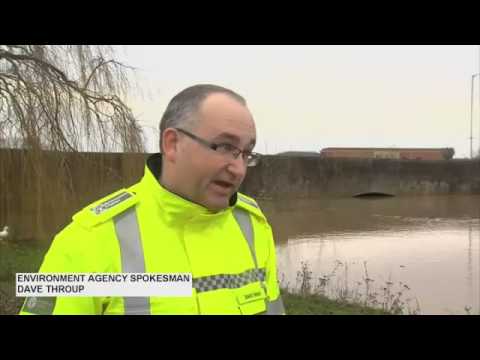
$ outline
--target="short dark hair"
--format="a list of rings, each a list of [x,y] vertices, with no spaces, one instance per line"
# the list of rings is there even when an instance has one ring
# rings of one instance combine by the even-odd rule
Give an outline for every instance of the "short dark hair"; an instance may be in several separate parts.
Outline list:
[[[160,153],[162,150],[162,136],[165,129],[173,127],[179,127],[181,124],[183,128],[190,129],[195,121],[197,120],[196,116],[199,108],[203,101],[210,95],[216,93],[222,93],[229,96],[246,106],[246,102],[244,98],[232,90],[217,85],[207,84],[199,84],[186,88],[172,98],[165,111],[160,122]]]

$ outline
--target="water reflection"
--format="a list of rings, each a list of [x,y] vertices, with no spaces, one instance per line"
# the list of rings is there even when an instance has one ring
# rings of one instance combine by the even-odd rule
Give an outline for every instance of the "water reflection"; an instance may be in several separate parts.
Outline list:
[[[261,206],[271,222],[277,242],[279,272],[284,274],[286,283],[295,284],[297,272],[302,261],[307,261],[315,280],[330,273],[338,260],[344,265],[336,274],[336,280],[351,288],[363,286],[365,275],[364,262],[367,262],[369,276],[374,279],[373,285],[380,289],[388,282],[400,283],[408,285],[410,295],[418,299],[422,314],[453,314],[480,313],[479,279],[480,241],[480,196],[451,195],[395,198],[359,199],[355,198],[337,199],[319,199],[292,201],[260,201]]]

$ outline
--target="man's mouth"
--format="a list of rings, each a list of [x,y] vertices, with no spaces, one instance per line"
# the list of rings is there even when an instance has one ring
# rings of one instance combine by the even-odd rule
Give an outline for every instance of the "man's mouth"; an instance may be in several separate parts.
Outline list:
[[[232,189],[234,186],[234,184],[229,182],[218,180],[214,181],[213,182],[213,183],[221,187],[226,190]]]

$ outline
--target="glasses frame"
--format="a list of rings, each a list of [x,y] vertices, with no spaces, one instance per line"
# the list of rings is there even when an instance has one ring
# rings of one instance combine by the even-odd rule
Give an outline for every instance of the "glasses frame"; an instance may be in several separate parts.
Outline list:
[[[261,154],[247,150],[242,150],[235,146],[229,143],[213,143],[209,141],[199,137],[181,128],[173,128],[183,134],[187,136],[210,149],[220,154],[231,154],[236,160],[242,153],[242,158],[245,162],[248,167],[252,167],[257,165],[260,159]],[[227,150],[227,153],[221,153],[216,150],[220,147],[224,147],[225,150]],[[226,145],[231,149],[230,151],[225,148]]]

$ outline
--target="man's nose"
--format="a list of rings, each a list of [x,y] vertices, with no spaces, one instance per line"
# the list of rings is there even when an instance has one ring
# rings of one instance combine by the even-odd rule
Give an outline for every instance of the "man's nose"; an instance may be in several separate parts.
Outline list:
[[[229,172],[236,176],[235,177],[237,180],[238,178],[243,179],[246,173],[247,167],[246,163],[241,154],[236,158],[232,157],[227,168]]]

